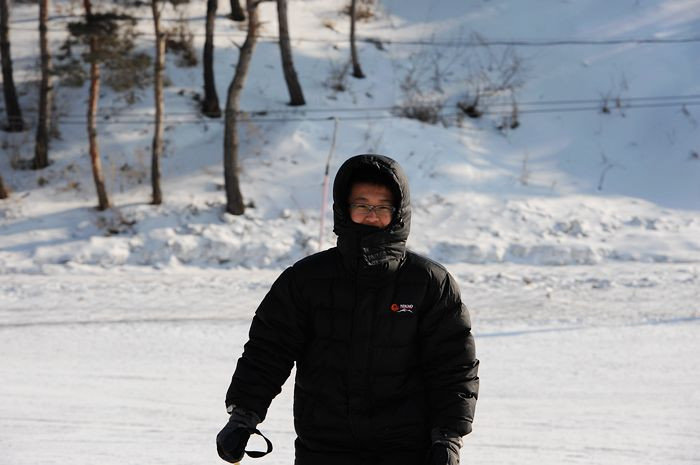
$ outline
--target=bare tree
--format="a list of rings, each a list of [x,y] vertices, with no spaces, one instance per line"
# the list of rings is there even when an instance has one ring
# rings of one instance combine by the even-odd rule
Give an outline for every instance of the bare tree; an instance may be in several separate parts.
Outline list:
[[[240,97],[247,75],[253,52],[256,44],[259,24],[257,8],[258,0],[246,0],[246,7],[248,19],[248,25],[246,39],[240,49],[238,61],[233,79],[229,85],[226,104],[224,134],[224,167],[225,187],[227,200],[226,212],[236,215],[242,215],[245,209],[239,183],[238,150],[239,141],[237,131],[237,124],[239,109]]]
[[[229,18],[235,21],[239,21],[240,22],[245,21],[246,17],[244,12],[240,4],[239,0],[230,0],[231,14],[230,12]]]
[[[1,63],[3,79],[3,87],[7,120],[7,125],[5,129],[10,132],[19,132],[24,130],[24,124],[18,99],[13,77],[13,68],[10,48],[9,31],[9,9],[8,0],[0,0],[0,47]]]
[[[219,118],[221,114],[218,95],[216,90],[214,73],[213,69],[214,35],[214,27],[218,0],[207,0],[206,29],[205,41],[203,55],[204,93],[204,98],[201,105],[202,113],[206,116],[214,118]]]
[[[106,192],[97,138],[96,121],[99,95],[100,81],[100,69],[98,59],[98,49],[99,45],[97,35],[93,34],[89,38],[90,83],[89,100],[87,114],[87,128],[89,143],[89,150],[92,164],[93,178],[95,183],[98,200],[98,210],[105,210],[111,206]],[[94,22],[92,10],[91,0],[83,0],[87,26]]]
[[[152,0],[151,5],[154,24],[154,29],[156,40],[156,58],[154,62],[154,100],[155,112],[154,133],[152,143],[152,165],[151,169],[152,191],[152,204],[157,205],[162,204],[162,193],[160,185],[161,170],[160,169],[160,161],[162,157],[163,149],[163,114],[164,110],[163,87],[163,74],[165,62],[165,35],[162,31],[160,25],[160,13],[157,0]]]
[[[49,166],[48,147],[49,143],[51,114],[53,99],[53,91],[51,78],[52,68],[51,57],[48,39],[47,23],[48,19],[49,0],[39,0],[39,20],[40,42],[41,64],[41,80],[39,97],[38,120],[35,141],[34,169],[40,169]]]
[[[2,176],[0,174],[0,199],[5,199],[9,198],[9,193],[4,184]]]
[[[356,46],[355,30],[356,28],[356,4],[357,0],[352,0],[350,8],[350,19],[351,23],[350,34],[351,58],[353,67],[353,71],[352,75],[357,78],[364,78],[365,76],[360,66]]]
[[[287,0],[277,0],[277,5],[279,32],[279,41],[283,70],[285,79],[290,97],[290,105],[295,106],[305,105],[305,101],[302,89],[299,83],[297,75],[293,64],[287,16]]]

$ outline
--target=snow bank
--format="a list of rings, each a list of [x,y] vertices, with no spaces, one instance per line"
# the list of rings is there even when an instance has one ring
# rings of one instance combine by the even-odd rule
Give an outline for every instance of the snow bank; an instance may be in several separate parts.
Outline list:
[[[159,268],[184,265],[202,267],[282,268],[319,249],[319,212],[283,210],[278,218],[264,218],[253,208],[241,217],[225,214],[221,204],[191,204],[176,206],[132,205],[101,213],[87,209],[78,213],[81,222],[49,225],[50,241],[39,232],[21,233],[21,224],[11,214],[0,220],[0,228],[6,232],[0,252],[0,272],[42,272],[54,265],[86,265],[104,268],[137,265]],[[585,210],[571,211],[568,203],[530,200],[522,202],[491,202],[491,208],[468,209],[425,210],[418,201],[409,247],[447,264],[482,264],[509,263],[544,266],[593,265],[608,261],[679,263],[700,263],[700,222],[685,212],[662,212],[650,204],[625,205],[633,210],[626,217],[619,214],[624,201],[617,199],[612,212],[600,201]],[[323,239],[325,247],[333,246],[332,219],[327,211],[326,229]]]

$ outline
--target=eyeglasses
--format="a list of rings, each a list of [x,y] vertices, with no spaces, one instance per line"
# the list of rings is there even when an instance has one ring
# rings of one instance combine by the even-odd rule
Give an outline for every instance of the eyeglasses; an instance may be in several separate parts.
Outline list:
[[[395,207],[391,206],[383,205],[372,205],[352,203],[348,206],[355,212],[362,215],[369,215],[373,210],[378,217],[390,217],[396,211]]]

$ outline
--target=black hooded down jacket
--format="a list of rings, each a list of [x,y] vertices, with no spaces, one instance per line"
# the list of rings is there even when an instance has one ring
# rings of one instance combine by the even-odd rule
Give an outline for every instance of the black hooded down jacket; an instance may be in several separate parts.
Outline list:
[[[410,224],[410,199],[406,176],[395,160],[378,155],[361,155],[348,159],[340,168],[334,183],[334,230],[338,237],[337,246],[299,261],[282,273],[257,309],[244,350],[227,393],[226,403],[255,411],[263,420],[273,398],[277,395],[296,361],[294,415],[296,434],[296,465],[423,464],[433,428],[446,428],[464,436],[470,432],[478,390],[478,368],[468,311],[461,301],[457,284],[440,264],[405,250]],[[378,229],[351,222],[346,201],[356,172],[374,170],[386,179],[397,199],[397,212],[388,228]]]

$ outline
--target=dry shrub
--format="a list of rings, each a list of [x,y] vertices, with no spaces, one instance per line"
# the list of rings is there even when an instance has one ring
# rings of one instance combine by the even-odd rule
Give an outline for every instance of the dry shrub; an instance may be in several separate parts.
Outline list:
[[[395,109],[395,113],[400,116],[411,119],[415,119],[428,124],[436,124],[443,121],[442,112],[444,105],[444,100],[436,99],[434,100],[405,102],[400,106]]]
[[[356,4],[355,13],[356,21],[362,21],[367,22],[373,19],[376,15],[375,0],[358,0]],[[342,9],[341,13],[348,16],[350,15],[351,8],[351,4],[349,1],[348,4]]]
[[[518,118],[519,114],[516,98],[516,91],[523,86],[526,72],[524,61],[515,51],[513,47],[496,47],[489,45],[488,41],[474,32],[471,37],[471,43],[477,46],[471,48],[464,61],[465,73],[462,77],[463,95],[456,104],[457,108],[465,115],[471,118],[481,118],[484,114],[491,113],[501,117],[495,124],[497,129],[502,130],[519,128],[520,123]],[[491,107],[496,110],[490,112]]]
[[[344,61],[341,63],[337,63],[331,62],[329,75],[324,84],[329,88],[336,92],[343,92],[347,90],[348,73],[351,65],[350,61]]]
[[[182,12],[176,24],[173,28],[165,30],[166,42],[166,51],[175,54],[178,58],[176,65],[182,67],[195,67],[198,63],[197,52],[194,47],[193,43],[194,37]]]
[[[399,85],[403,95],[402,103],[398,106],[394,108],[394,114],[411,119],[415,119],[428,124],[436,124],[443,121],[442,112],[445,103],[445,99],[439,86],[433,82],[432,85],[424,79],[426,73],[425,62],[423,59],[426,55],[414,55],[409,59],[411,66]]]
[[[89,77],[85,65],[93,60],[105,64],[104,83],[115,91],[122,92],[130,91],[135,88],[143,88],[150,84],[152,77],[152,63],[150,54],[134,50],[137,34],[135,30],[136,20],[131,16],[115,12],[97,13],[83,20],[69,23],[68,27],[70,34],[61,46],[54,72],[59,75],[64,84],[75,87],[81,87]],[[97,39],[97,46],[92,55],[88,46],[92,37]],[[79,46],[82,53],[80,60],[73,54],[73,48]]]

